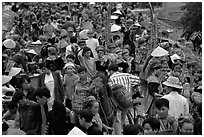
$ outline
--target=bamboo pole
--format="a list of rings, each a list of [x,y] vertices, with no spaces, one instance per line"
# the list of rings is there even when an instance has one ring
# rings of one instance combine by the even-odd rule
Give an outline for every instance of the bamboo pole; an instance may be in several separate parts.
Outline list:
[[[150,10],[150,18],[151,26],[150,30],[151,42],[151,49],[152,51],[155,47],[157,38],[156,25],[156,16],[154,12],[154,10],[151,4],[151,2],[148,2]]]
[[[106,27],[106,47],[105,47],[107,51],[109,44],[110,46],[110,39],[111,35],[110,32],[111,34],[110,30],[110,26],[111,18],[110,20],[112,6],[111,3],[110,1],[108,4],[107,18],[105,29]]]

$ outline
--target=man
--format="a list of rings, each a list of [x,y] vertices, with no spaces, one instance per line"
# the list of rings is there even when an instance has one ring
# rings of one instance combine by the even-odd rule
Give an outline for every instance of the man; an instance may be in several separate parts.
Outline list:
[[[165,98],[169,100],[169,114],[173,116],[178,119],[181,116],[188,116],[189,114],[189,105],[187,99],[183,96],[179,94],[179,93],[182,88],[182,86],[179,80],[179,78],[171,76],[169,76],[169,78],[164,82],[163,83],[165,87],[164,88],[167,94],[162,97],[163,98]]]
[[[60,101],[56,100],[52,101],[50,101],[50,96],[51,98],[50,91],[45,87],[41,87],[37,89],[36,90],[36,98],[38,103],[41,107],[42,119],[42,123],[41,127],[42,131],[41,134],[58,135],[65,135],[69,132],[67,132],[66,121],[66,110],[64,104]],[[44,128],[47,126],[47,129]],[[47,107],[48,109],[48,110],[46,109]]]
[[[36,102],[26,99],[24,93],[21,91],[17,91],[13,96],[12,101],[18,105],[18,110],[16,116],[17,114],[15,121],[15,125],[19,125],[20,129],[24,131],[25,132],[32,131],[30,130],[35,131],[36,134],[40,135],[41,131],[41,124],[42,122],[40,108],[40,104],[39,106]]]
[[[79,114],[79,121],[81,128],[83,128],[86,134],[91,135],[103,135],[102,133],[97,126],[92,123],[92,120],[94,116],[91,111],[87,110],[88,109],[84,109],[80,111]]]
[[[96,49],[99,45],[99,41],[97,39],[93,38],[94,34],[94,32],[92,31],[88,31],[87,34],[89,38],[88,39],[87,41],[86,39],[86,46],[90,48],[93,54],[94,59],[97,59],[98,57]]]
[[[124,86],[129,93],[131,95],[132,95],[131,90],[132,79],[132,75],[131,75],[127,73],[122,73],[118,72],[119,70],[118,65],[116,64],[111,64],[108,69],[108,70],[110,76],[109,81],[109,85],[112,86],[116,84],[118,84]],[[115,124],[113,125],[117,125],[119,126],[115,126],[115,130],[114,130],[116,135],[120,135],[122,134],[121,131],[121,126],[124,126],[125,124],[125,120],[128,109],[127,107],[127,109],[123,109],[122,112],[118,108],[117,112],[116,117],[114,121]],[[139,80],[138,76],[137,78],[136,76],[137,80]]]

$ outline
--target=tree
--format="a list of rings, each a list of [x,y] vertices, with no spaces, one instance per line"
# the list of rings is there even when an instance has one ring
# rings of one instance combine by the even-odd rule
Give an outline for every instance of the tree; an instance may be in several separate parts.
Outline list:
[[[183,28],[184,31],[187,32],[202,31],[202,2],[187,2],[189,3],[185,3],[187,4],[181,7],[181,10],[185,11],[184,12],[184,13],[182,17],[181,16],[179,23],[180,21],[180,24]]]

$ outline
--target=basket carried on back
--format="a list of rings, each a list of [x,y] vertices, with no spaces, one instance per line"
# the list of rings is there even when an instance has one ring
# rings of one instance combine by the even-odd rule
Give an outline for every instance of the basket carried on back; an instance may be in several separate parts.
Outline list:
[[[132,96],[131,98],[130,94],[123,85],[116,84],[111,87],[112,91],[112,96],[114,100],[114,101],[116,104],[117,105],[122,109],[124,109],[129,108],[132,104]]]

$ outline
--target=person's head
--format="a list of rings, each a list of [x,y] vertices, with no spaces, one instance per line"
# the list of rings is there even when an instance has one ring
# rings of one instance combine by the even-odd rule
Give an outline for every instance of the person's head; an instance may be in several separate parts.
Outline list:
[[[74,32],[74,28],[72,27],[68,27],[67,30],[69,36],[73,36]]]
[[[75,60],[75,56],[72,54],[68,54],[66,57],[67,62],[72,62],[73,64]]]
[[[163,119],[167,118],[169,109],[169,100],[168,100],[164,98],[159,98],[161,99],[156,100],[155,104],[158,116]]]
[[[178,119],[179,127],[180,134],[193,134],[194,132],[194,123],[193,118],[189,116],[189,117],[182,118],[182,117]]]
[[[147,120],[146,118],[142,124],[143,130],[144,128],[144,133],[147,135],[157,134],[160,129],[160,123],[158,119],[154,118],[147,118]]]
[[[130,53],[129,49],[123,49],[123,54],[122,52],[123,58],[123,59],[127,61],[129,58]]]
[[[174,72],[177,73],[179,74],[177,75],[181,74],[182,70],[182,64],[178,63],[176,64],[174,64],[173,69]]]
[[[12,101],[10,101],[7,105],[7,107],[11,114],[12,114],[16,113],[17,109],[17,107],[18,107],[16,103]]]
[[[19,90],[15,92],[12,98],[12,101],[18,105],[19,106],[24,106],[26,103],[26,99],[24,93],[20,90]]]
[[[150,71],[149,69],[150,72],[149,73],[150,75],[153,74],[158,76],[160,73],[162,67],[159,62],[153,62],[150,66]]]
[[[23,75],[20,80],[20,82],[22,85],[22,89],[28,90],[29,89],[31,85],[30,84],[31,80],[29,76],[27,75]]]
[[[47,20],[47,23],[50,24],[52,23],[52,20],[50,16]]]
[[[77,71],[78,75],[80,78],[81,79],[86,79],[87,77],[87,69],[84,67],[79,67]]]
[[[85,40],[81,40],[78,42],[78,46],[82,48],[86,45],[86,41]]]
[[[86,57],[87,58],[91,57],[92,52],[90,48],[88,47],[84,47],[82,52],[82,56]]]
[[[45,73],[50,74],[50,71],[56,71],[56,65],[54,61],[50,60],[46,60],[45,64],[44,65],[45,69]]]
[[[101,58],[105,53],[104,48],[101,46],[100,46],[96,48],[97,53],[99,58]]]
[[[87,109],[89,109],[92,112],[93,115],[96,115],[98,113],[98,110],[99,110],[99,102],[95,99],[95,97],[91,96],[88,97],[88,99],[87,99],[88,100],[86,106]],[[89,99],[89,100],[88,99]]]
[[[134,124],[136,125],[128,124],[130,125],[126,125],[123,130],[123,135],[143,135],[144,133],[142,126],[138,125]]]
[[[50,92],[47,88],[48,87],[40,87],[36,89],[35,94],[37,101],[38,104],[43,105],[47,102],[47,98],[48,99],[51,97]]]
[[[71,62],[67,62],[69,63],[66,63],[64,67],[65,71],[65,73],[69,74],[73,74],[73,73],[75,70],[75,65]]]
[[[71,36],[70,41],[70,43],[74,44],[72,43],[77,43],[77,37],[75,36]]]
[[[167,94],[171,92],[171,91],[175,91],[180,93],[182,88],[183,88],[181,83],[178,77],[169,76],[165,82],[163,82],[164,88]]]
[[[115,63],[113,63],[108,66],[108,71],[111,76],[114,72],[120,71],[119,70],[119,68],[117,64]]]
[[[94,116],[90,110],[86,109],[82,109],[79,113],[78,118],[79,118],[79,122],[81,126],[86,127],[88,123],[89,125],[91,123]]]
[[[90,30],[87,32],[87,36],[90,38],[92,38],[94,36],[94,32]]]

